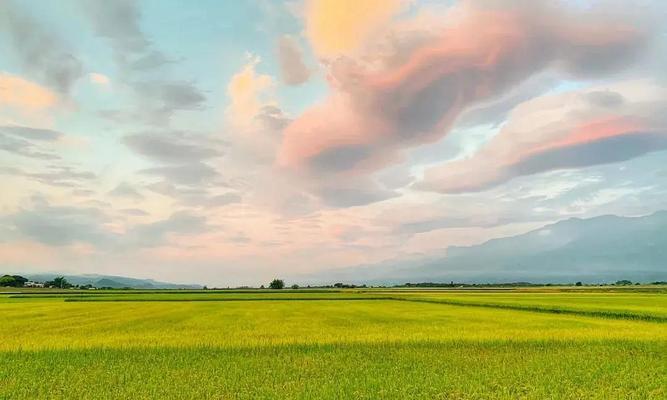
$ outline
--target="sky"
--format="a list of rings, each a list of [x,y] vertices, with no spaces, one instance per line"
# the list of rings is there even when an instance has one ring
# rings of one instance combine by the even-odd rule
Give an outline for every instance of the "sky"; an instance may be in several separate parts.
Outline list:
[[[0,0],[0,272],[33,273],[108,274],[222,286],[257,285],[276,277],[308,275],[353,266],[445,256],[449,246],[469,246],[522,233],[571,217],[586,218],[602,215],[639,216],[667,209],[667,7],[662,0],[459,0],[248,0],[242,1],[112,0]]]

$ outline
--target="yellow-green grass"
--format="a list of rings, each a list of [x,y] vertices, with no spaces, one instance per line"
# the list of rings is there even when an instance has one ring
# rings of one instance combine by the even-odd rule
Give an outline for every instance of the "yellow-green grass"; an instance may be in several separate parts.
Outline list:
[[[667,294],[657,293],[626,293],[574,292],[553,292],[545,291],[541,293],[524,292],[520,291],[499,293],[477,292],[395,292],[383,292],[383,294],[395,294],[407,299],[439,302],[449,304],[478,306],[547,312],[576,313],[594,316],[643,319],[661,322],[667,322]]]
[[[154,296],[158,301],[91,301],[69,302],[62,298],[0,298],[0,399],[73,398],[177,398],[330,398],[561,399],[664,399],[667,395],[667,324],[658,322],[407,301],[388,299],[348,299],[344,296],[378,296],[377,292],[328,294],[341,300],[304,301],[298,296],[283,294],[284,300],[257,301],[256,296],[277,297],[277,293],[249,293],[233,295],[248,301],[164,301],[163,297],[176,296],[183,300],[200,294],[126,294],[117,296]],[[645,299],[630,297],[628,304],[639,307]],[[209,292],[204,296],[229,296]],[[323,295],[301,293],[302,297]]]
[[[537,312],[577,314],[608,318],[639,319],[661,322],[667,322],[667,293],[662,293],[660,288],[656,288],[651,292],[646,292],[647,288],[641,288],[642,291],[632,292],[609,293],[595,289],[580,289],[575,292],[563,292],[558,289],[544,289],[537,293],[535,288],[528,290],[523,289],[513,290],[414,290],[393,289],[317,290],[290,290],[268,291],[257,290],[191,291],[134,291],[42,292],[16,294],[0,296],[0,301],[39,299],[53,298],[69,302],[90,301],[116,302],[161,301],[235,301],[250,300],[254,301],[293,300],[369,300],[390,299],[441,303],[446,304],[522,310]]]
[[[665,399],[665,346],[654,342],[567,342],[488,342],[433,342],[312,345],[296,345],[244,348],[146,348],[128,349],[106,348],[87,350],[59,350],[5,354],[0,374],[0,397],[33,399],[46,398],[79,399],[260,399],[264,398],[337,399],[626,399]]]

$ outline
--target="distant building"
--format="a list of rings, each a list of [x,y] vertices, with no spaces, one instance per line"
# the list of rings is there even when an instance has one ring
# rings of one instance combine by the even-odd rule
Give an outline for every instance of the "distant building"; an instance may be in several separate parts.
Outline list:
[[[42,288],[46,286],[42,283],[31,281],[26,281],[23,286],[25,287]]]

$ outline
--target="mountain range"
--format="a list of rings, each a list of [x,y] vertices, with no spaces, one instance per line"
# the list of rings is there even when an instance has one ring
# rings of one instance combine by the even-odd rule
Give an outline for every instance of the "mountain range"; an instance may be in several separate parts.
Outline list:
[[[58,276],[63,276],[71,283],[75,285],[92,285],[96,287],[127,288],[140,289],[201,289],[202,285],[190,284],[178,284],[161,282],[150,279],[141,279],[118,276],[100,275],[94,274],[78,275],[56,274],[43,274],[25,275],[28,279],[39,282],[43,282],[51,280]]]
[[[448,247],[446,256],[438,258],[386,261],[379,264],[354,267],[330,271],[316,276],[318,281],[338,281],[360,283],[448,282],[491,283],[524,281],[529,282],[560,283],[581,281],[585,283],[611,282],[623,279],[644,282],[667,280],[667,211],[661,211],[647,216],[637,217],[625,217],[608,215],[587,219],[571,218],[516,236],[494,239],[478,245],[463,247]]]

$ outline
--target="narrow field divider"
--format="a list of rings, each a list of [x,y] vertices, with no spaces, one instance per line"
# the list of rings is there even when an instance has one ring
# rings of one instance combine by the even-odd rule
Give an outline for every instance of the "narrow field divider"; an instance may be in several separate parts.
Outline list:
[[[340,298],[331,297],[295,298],[276,297],[268,298],[211,298],[199,299],[195,298],[189,299],[137,299],[107,298],[103,299],[79,298],[69,297],[71,298],[64,298],[64,302],[241,302],[246,301],[250,302],[257,301],[352,301],[375,300],[396,300],[390,297],[362,297]]]

